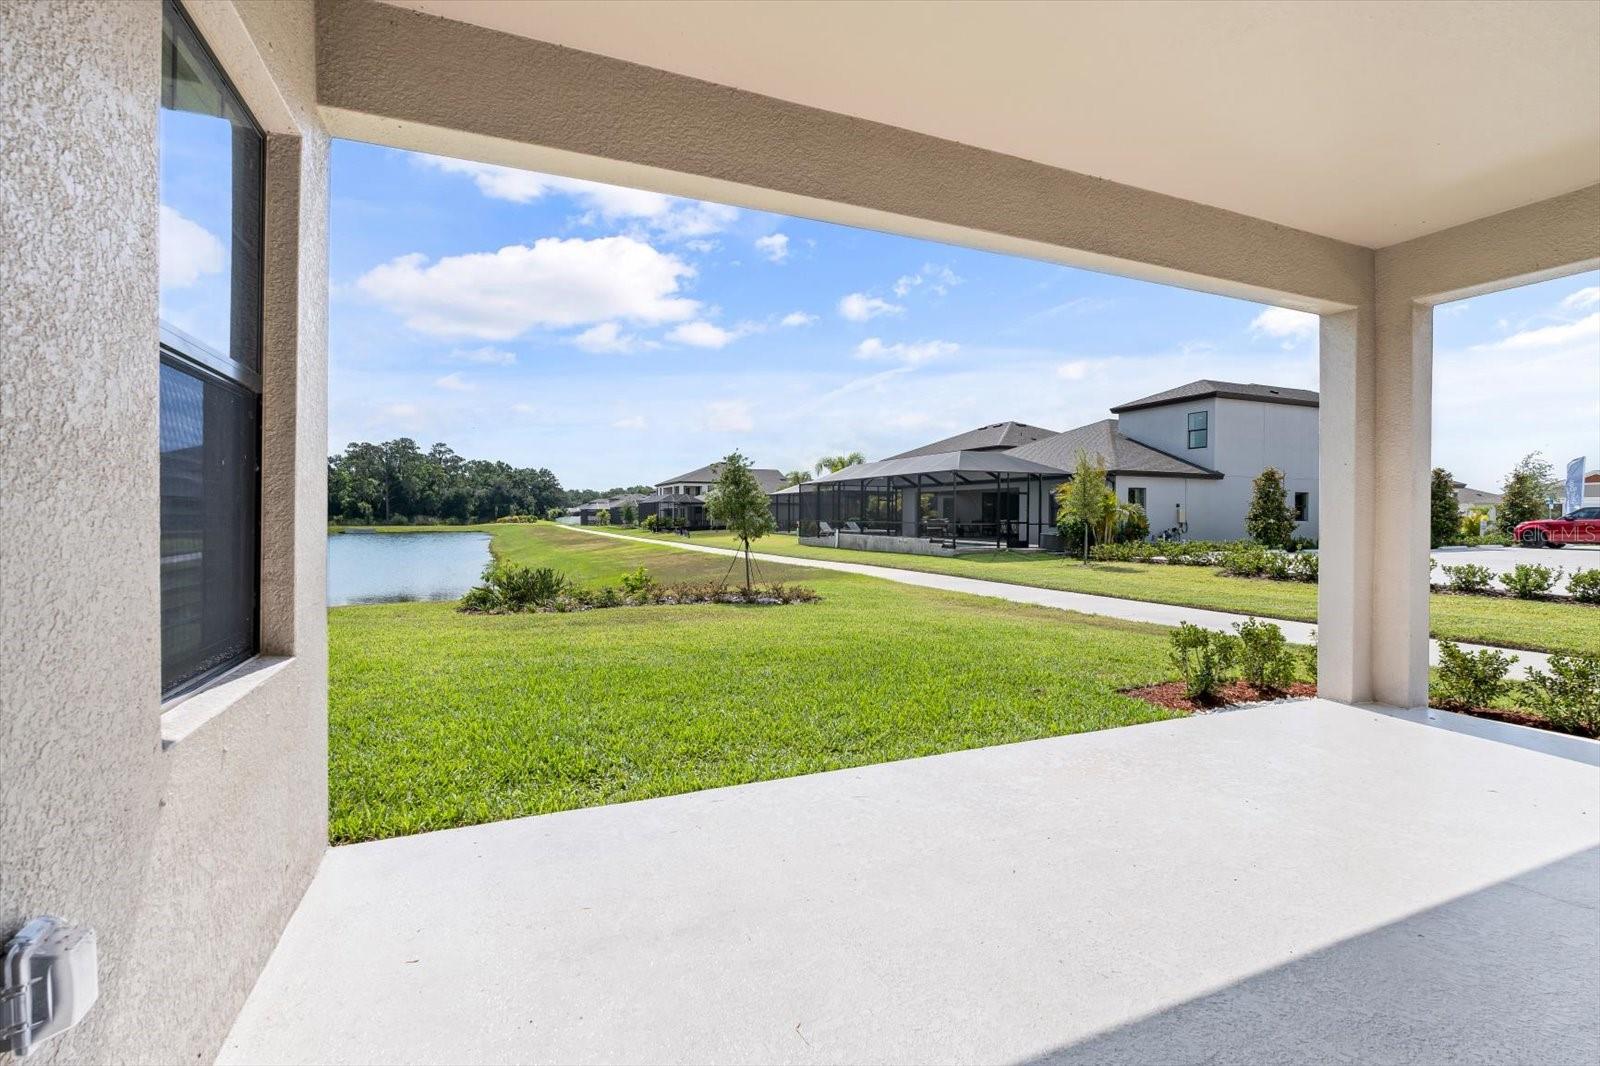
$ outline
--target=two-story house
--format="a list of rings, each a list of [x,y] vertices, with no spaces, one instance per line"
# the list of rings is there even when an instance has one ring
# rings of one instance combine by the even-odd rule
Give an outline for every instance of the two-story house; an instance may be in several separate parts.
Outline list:
[[[654,492],[639,501],[639,516],[641,520],[653,516],[676,527],[691,529],[704,529],[710,526],[705,514],[705,499],[713,489],[721,473],[722,463],[715,462],[658,483]],[[786,485],[782,472],[771,468],[752,468],[751,472],[766,493],[773,494]]]
[[[1270,466],[1284,472],[1286,502],[1296,515],[1296,535],[1314,539],[1318,536],[1318,394],[1313,391],[1266,385],[1200,380],[1116,406],[1110,418],[1058,433],[1017,422],[995,423],[874,462],[858,464],[799,487],[797,501],[775,501],[775,512],[789,507],[803,536],[843,544],[840,536],[886,550],[921,550],[917,541],[937,540],[941,554],[994,543],[1018,547],[1056,547],[1054,491],[1072,474],[1080,453],[1103,466],[1119,501],[1143,507],[1153,535],[1187,539],[1241,540],[1256,477]]]

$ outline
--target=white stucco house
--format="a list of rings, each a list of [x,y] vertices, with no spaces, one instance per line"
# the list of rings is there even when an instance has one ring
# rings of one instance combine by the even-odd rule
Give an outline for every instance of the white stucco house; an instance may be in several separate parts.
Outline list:
[[[1154,535],[1177,539],[1233,540],[1245,537],[1244,521],[1257,475],[1271,466],[1284,472],[1286,502],[1295,512],[1297,537],[1318,537],[1318,394],[1312,390],[1201,379],[1116,406],[1112,417],[1059,433],[1019,422],[994,423],[870,463],[859,464],[799,486],[799,524],[802,538],[841,546],[949,553],[966,546],[1057,547],[1055,490],[1070,477],[1080,453],[1103,466],[1118,500],[1143,507]]]

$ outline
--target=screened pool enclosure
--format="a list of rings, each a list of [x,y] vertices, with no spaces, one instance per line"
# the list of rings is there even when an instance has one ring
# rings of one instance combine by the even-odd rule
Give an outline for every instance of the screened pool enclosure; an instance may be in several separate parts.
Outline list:
[[[859,464],[798,486],[798,532],[803,541],[866,547],[889,546],[884,540],[898,542],[892,550],[913,550],[908,542],[943,550],[1046,547],[1055,540],[1053,488],[1068,475],[1059,469],[997,452],[963,451],[914,456]]]

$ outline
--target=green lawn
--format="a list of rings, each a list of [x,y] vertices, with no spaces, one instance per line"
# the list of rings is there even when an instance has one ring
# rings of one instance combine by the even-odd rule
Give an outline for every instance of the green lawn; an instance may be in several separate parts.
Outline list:
[[[1228,577],[1206,567],[1118,563],[1083,564],[1052,555],[986,552],[952,558],[802,546],[793,535],[779,534],[762,539],[757,546],[760,552],[796,557],[847,561],[1078,592],[1299,621],[1316,622],[1316,586],[1302,583]],[[1459,641],[1542,651],[1592,652],[1600,646],[1600,608],[1580,604],[1433,593],[1429,600],[1432,635]],[[718,533],[696,533],[691,543],[728,547],[736,545],[733,537]],[[681,537],[628,530],[628,534],[682,543]]]
[[[334,842],[350,842],[1156,720],[1167,713],[1117,694],[1118,689],[1171,677],[1165,629],[844,575],[767,566],[768,578],[802,581],[824,595],[822,603],[781,607],[671,606],[509,616],[463,615],[448,602],[346,607],[330,610],[330,746],[331,834]],[[554,565],[583,582],[605,582],[640,564],[669,581],[720,576],[727,564],[718,557],[608,539],[543,524],[492,527],[497,555],[532,565]]]

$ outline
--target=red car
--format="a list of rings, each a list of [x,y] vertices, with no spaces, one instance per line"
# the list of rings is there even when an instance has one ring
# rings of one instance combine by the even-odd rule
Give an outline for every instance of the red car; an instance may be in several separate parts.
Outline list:
[[[1569,544],[1600,544],[1600,506],[1587,506],[1576,510],[1558,519],[1538,520],[1521,523],[1514,528],[1514,537],[1516,542],[1525,546],[1559,548]]]

